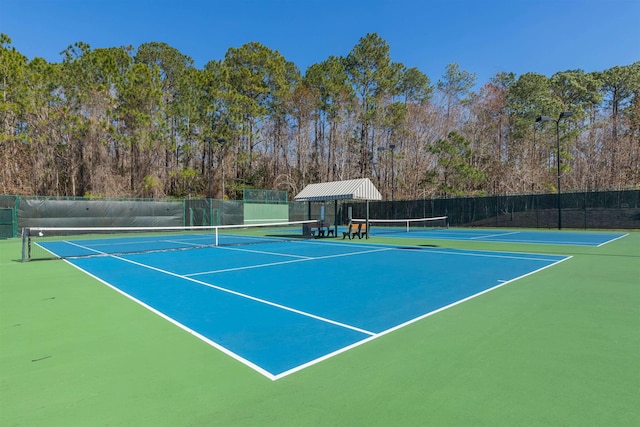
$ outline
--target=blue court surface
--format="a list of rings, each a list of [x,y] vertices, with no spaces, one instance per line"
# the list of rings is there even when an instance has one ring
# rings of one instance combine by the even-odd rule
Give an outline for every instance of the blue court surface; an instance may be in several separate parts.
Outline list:
[[[569,258],[564,256],[371,245],[357,245],[336,239],[294,241],[238,246],[200,248],[195,250],[95,256],[67,259],[70,263],[187,331],[273,380],[283,377],[413,322]],[[73,246],[86,246],[88,241],[77,241]],[[100,253],[106,242],[102,239]]]
[[[550,230],[538,231],[526,231],[514,230],[453,228],[449,229],[416,229],[410,232],[400,227],[396,229],[380,228],[377,231],[375,225],[371,229],[371,235],[378,237],[399,237],[444,240],[474,241],[489,242],[561,245],[598,247],[628,235],[623,233],[588,231],[554,231]]]

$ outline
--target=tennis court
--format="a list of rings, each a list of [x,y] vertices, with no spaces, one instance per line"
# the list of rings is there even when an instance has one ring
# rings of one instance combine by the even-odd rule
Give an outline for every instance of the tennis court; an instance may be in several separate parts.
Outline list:
[[[163,251],[106,256],[70,258],[70,263],[271,379],[277,379],[475,296],[567,259],[563,256],[435,249],[408,248],[380,245],[356,245],[331,241],[309,241],[305,240],[234,246],[209,247],[193,251]],[[42,244],[50,252],[99,253],[122,252],[124,245],[140,245],[126,250],[141,252],[158,239],[118,238],[111,239],[46,242]],[[188,245],[204,237],[189,235],[175,235],[170,240],[173,244]]]
[[[40,247],[67,258],[63,261],[20,262],[20,241],[0,241],[0,306],[3,419],[10,425],[385,425],[637,425],[639,322],[640,233],[589,232],[586,244],[556,243],[574,232],[545,231],[545,243],[492,241],[479,238],[435,239],[404,232],[402,238],[376,233],[373,225],[369,239],[299,239],[298,232],[269,228],[255,245],[247,236],[218,236],[221,243],[199,231],[159,238],[150,235],[108,237],[84,236],[51,240],[34,235],[36,260]],[[496,229],[494,234],[529,230]],[[437,233],[463,230],[430,230]]]

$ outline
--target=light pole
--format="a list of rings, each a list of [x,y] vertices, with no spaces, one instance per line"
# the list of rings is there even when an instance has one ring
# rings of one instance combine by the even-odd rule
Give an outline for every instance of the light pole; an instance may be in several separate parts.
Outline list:
[[[555,121],[556,125],[557,158],[557,198],[558,220],[558,229],[561,230],[562,228],[562,220],[561,197],[561,167],[560,148],[559,125],[560,121],[573,115],[573,111],[565,111],[561,112],[557,120],[552,119],[548,116],[538,116],[535,121],[539,123],[549,121]]]
[[[211,141],[212,141],[211,137],[207,136],[203,140],[208,144],[207,157],[208,155],[207,164],[208,184],[208,188],[207,197],[210,198],[212,197],[211,192],[212,179],[211,174]]]
[[[224,164],[224,144],[226,143],[226,139],[222,138],[218,138],[217,142],[220,144],[221,150],[221,165],[222,185],[222,199],[224,202],[225,190],[225,185]]]

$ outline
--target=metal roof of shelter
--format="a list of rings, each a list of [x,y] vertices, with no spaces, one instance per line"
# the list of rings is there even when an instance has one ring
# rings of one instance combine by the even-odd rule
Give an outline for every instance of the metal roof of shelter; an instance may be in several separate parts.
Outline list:
[[[312,184],[307,185],[303,190],[294,197],[294,201],[323,201],[343,199],[370,200],[382,200],[382,195],[368,178],[357,179],[322,183]]]

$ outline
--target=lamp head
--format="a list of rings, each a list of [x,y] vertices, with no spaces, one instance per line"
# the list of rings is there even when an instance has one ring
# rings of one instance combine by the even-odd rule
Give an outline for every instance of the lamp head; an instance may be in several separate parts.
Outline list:
[[[573,114],[573,112],[571,111],[563,111],[565,112],[561,112],[559,118],[560,119],[571,117]]]
[[[542,122],[550,121],[552,119],[548,116],[538,116],[535,121],[539,123]]]

